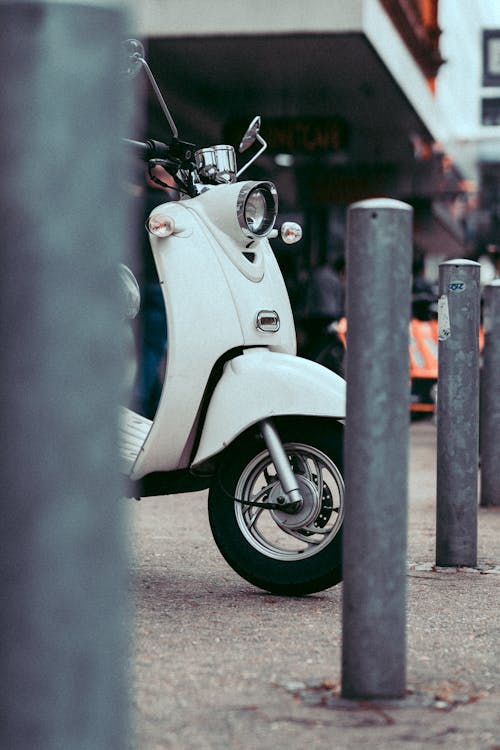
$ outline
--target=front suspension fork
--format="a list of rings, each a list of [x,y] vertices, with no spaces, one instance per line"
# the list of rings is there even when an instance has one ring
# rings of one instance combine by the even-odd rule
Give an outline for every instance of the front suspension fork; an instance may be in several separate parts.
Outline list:
[[[288,502],[302,504],[303,499],[299,489],[299,485],[279,435],[273,422],[269,420],[263,420],[260,424],[264,441],[272,459],[282,488]]]

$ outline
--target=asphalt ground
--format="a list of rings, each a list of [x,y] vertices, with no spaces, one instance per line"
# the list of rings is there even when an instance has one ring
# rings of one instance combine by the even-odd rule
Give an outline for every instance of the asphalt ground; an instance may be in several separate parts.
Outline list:
[[[205,492],[130,502],[129,529],[131,543],[130,580],[133,609],[131,660],[132,746],[138,750],[213,750],[217,749],[274,750],[371,748],[386,749],[500,750],[500,508],[478,509],[478,567],[474,569],[435,568],[435,512],[436,430],[431,420],[411,423],[410,435],[407,642],[407,696],[401,701],[366,703],[340,700],[342,625],[342,585],[306,598],[282,598],[258,590],[238,577],[221,557],[211,537],[207,517]]]

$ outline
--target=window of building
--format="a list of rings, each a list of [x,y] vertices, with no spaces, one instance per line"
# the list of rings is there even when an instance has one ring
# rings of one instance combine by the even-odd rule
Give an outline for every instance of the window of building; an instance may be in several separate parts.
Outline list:
[[[482,98],[482,125],[487,126],[500,126],[500,98]]]
[[[500,86],[500,28],[493,30],[483,30],[483,86]]]

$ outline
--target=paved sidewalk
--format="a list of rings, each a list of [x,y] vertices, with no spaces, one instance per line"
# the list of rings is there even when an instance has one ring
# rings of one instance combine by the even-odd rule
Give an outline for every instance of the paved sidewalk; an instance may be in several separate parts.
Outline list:
[[[135,640],[132,659],[135,730],[134,748],[141,750],[233,750],[303,750],[360,748],[406,750],[500,750],[500,510],[479,508],[478,570],[435,569],[435,426],[429,421],[411,424],[408,597],[407,700],[382,704],[338,703],[341,653],[341,586],[302,599],[282,598],[261,592],[240,579],[222,560],[211,538],[207,520],[205,493],[150,499],[130,506],[130,528],[133,550],[131,586],[134,594]]]

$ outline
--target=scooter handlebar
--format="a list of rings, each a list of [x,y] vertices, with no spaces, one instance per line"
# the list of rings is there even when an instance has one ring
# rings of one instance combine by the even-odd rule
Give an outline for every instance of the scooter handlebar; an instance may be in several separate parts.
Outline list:
[[[143,161],[147,162],[153,159],[168,159],[170,152],[170,146],[162,142],[150,139],[144,142],[130,139],[123,139],[125,143],[133,148],[137,154]]]

